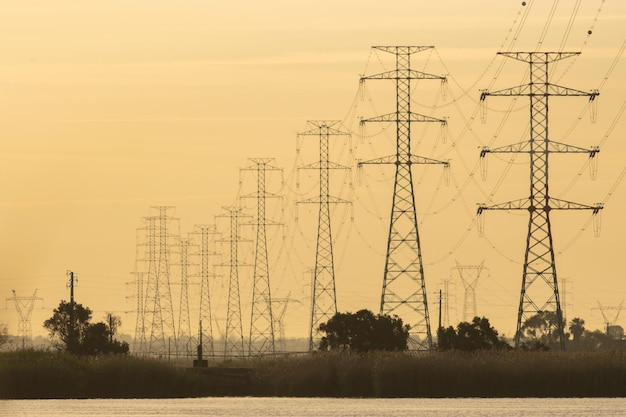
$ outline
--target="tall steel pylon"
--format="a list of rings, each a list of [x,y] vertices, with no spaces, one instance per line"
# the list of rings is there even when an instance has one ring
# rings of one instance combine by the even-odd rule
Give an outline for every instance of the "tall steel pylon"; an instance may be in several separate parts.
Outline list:
[[[549,154],[554,153],[588,153],[591,159],[600,151],[596,148],[585,149],[550,140],[548,132],[548,102],[550,96],[586,96],[591,102],[600,94],[596,91],[585,92],[553,84],[549,80],[549,64],[579,54],[579,52],[500,52],[499,55],[528,63],[530,67],[530,83],[493,92],[483,91],[480,96],[483,103],[487,96],[528,96],[530,100],[530,136],[528,141],[495,149],[484,148],[481,152],[481,158],[488,153],[528,153],[530,157],[530,197],[491,206],[480,205],[478,211],[479,216],[484,210],[529,210],[529,221],[515,340],[515,346],[519,347],[523,338],[522,327],[527,319],[539,313],[553,313],[556,323],[551,323],[557,332],[561,349],[565,349],[564,325],[559,294],[550,218],[550,211],[555,210],[592,210],[595,216],[602,208],[601,204],[590,206],[554,198],[549,195]]]
[[[484,268],[484,261],[479,265],[462,265],[456,260],[456,268],[464,287],[464,294],[463,317],[463,321],[471,321],[477,314],[476,291],[476,287],[481,274]]]
[[[173,207],[165,206],[155,206],[158,211],[158,216],[147,217],[148,274],[146,285],[144,307],[147,321],[145,329],[150,331],[147,348],[147,352],[153,354],[163,354],[168,353],[171,345],[176,346],[176,335],[173,307],[170,284],[170,245],[169,240],[171,236],[167,226],[173,218],[166,213]]]
[[[219,255],[216,251],[211,249],[211,245],[215,243],[215,237],[218,233],[215,225],[196,225],[196,232],[200,237],[200,305],[199,309],[200,337],[203,354],[211,356],[215,355],[212,321],[213,321],[211,307],[210,278],[217,277],[213,265],[210,261],[210,257]]]
[[[311,306],[311,316],[309,338],[309,350],[313,351],[321,336],[318,329],[320,324],[326,322],[337,313],[335,278],[331,227],[330,204],[349,203],[349,201],[330,195],[330,169],[350,169],[329,160],[329,136],[351,135],[340,129],[341,121],[307,121],[307,130],[297,136],[319,136],[319,161],[300,168],[305,169],[314,169],[319,171],[319,196],[297,202],[319,204],[318,227],[315,261],[313,276]]]
[[[191,329],[189,298],[189,247],[191,243],[189,239],[179,239],[180,261],[181,280],[180,285],[181,290],[179,308],[178,334],[177,338],[178,342],[177,349],[192,355],[192,353],[195,342]]]
[[[364,164],[390,164],[396,166],[394,189],[381,298],[380,310],[381,314],[397,315],[407,324],[411,325],[410,342],[412,350],[431,350],[432,340],[419,234],[412,174],[412,164],[442,164],[447,168],[449,163],[414,155],[411,149],[411,123],[433,122],[445,125],[447,120],[416,114],[411,111],[411,80],[438,80],[445,82],[447,78],[417,71],[411,69],[411,55],[434,47],[431,46],[373,46],[374,49],[395,55],[396,69],[378,74],[361,77],[361,82],[368,80],[394,80],[396,89],[396,111],[382,116],[361,120],[361,124],[371,122],[396,123],[396,153],[393,155],[359,163],[359,167]]]
[[[229,238],[222,241],[229,243],[229,272],[229,282],[225,340],[224,357],[244,357],[244,344],[240,294],[238,270],[241,265],[239,261],[239,243],[243,241],[239,233],[240,222],[241,218],[246,217],[242,212],[242,208],[234,206],[224,208],[228,213],[222,217],[228,217],[230,225]]]
[[[268,171],[282,171],[281,169],[273,165],[274,158],[249,158],[253,165],[242,169],[242,171],[256,171],[257,183],[257,191],[241,197],[246,198],[254,198],[257,203],[257,214],[253,224],[256,228],[255,260],[254,264],[250,330],[248,356],[274,355],[276,352],[275,345],[274,322],[272,308],[270,271],[268,257],[266,226],[279,224],[266,218],[266,199],[280,197],[266,190]]]
[[[32,340],[32,336],[31,317],[36,301],[41,301],[43,304],[43,298],[37,296],[37,288],[31,297],[24,296],[18,297],[16,291],[12,290],[13,294],[13,298],[7,298],[6,301],[13,301],[19,318],[18,327],[18,336],[21,337],[24,345],[26,340]]]

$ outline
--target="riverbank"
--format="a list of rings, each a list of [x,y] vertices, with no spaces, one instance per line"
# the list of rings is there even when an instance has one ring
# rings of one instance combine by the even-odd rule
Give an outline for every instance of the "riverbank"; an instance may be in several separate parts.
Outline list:
[[[466,354],[454,353],[435,353],[416,356],[398,353],[375,353],[363,355],[330,353],[210,363],[209,369],[175,366],[162,361],[124,356],[111,356],[95,358],[79,358],[56,352],[18,351],[0,353],[0,398],[163,398],[221,396],[350,397],[626,397],[626,356],[620,352],[510,352]]]

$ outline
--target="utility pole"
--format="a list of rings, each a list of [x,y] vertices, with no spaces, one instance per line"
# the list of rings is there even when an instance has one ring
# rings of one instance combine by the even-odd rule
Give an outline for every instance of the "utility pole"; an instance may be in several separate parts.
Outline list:
[[[75,282],[79,281],[78,280],[77,275],[72,271],[68,270],[67,272],[66,270],[66,274],[69,278],[67,285],[70,289],[70,302],[73,306],[74,302],[74,290]]]
[[[378,74],[361,77],[361,82],[368,80],[394,80],[396,89],[396,111],[382,116],[361,120],[361,124],[372,122],[387,123],[396,123],[396,154],[364,162],[359,162],[359,168],[364,164],[386,164],[395,165],[395,180],[380,307],[381,314],[397,315],[411,326],[409,342],[412,350],[432,350],[432,340],[423,265],[415,204],[415,197],[412,175],[412,166],[418,164],[440,164],[447,168],[449,163],[419,156],[412,153],[411,144],[411,124],[416,123],[439,123],[444,126],[445,120],[417,114],[411,111],[411,80],[438,80],[445,82],[447,78],[421,72],[411,69],[411,55],[432,48],[432,46],[374,46],[373,49],[395,55],[396,69]]]
[[[316,249],[312,288],[310,329],[309,336],[309,352],[314,350],[321,336],[318,330],[320,324],[326,322],[337,313],[333,247],[331,227],[330,204],[349,203],[349,201],[330,195],[330,169],[350,169],[329,160],[329,136],[349,136],[349,133],[340,130],[341,121],[307,121],[307,129],[297,136],[317,136],[319,140],[319,161],[300,168],[305,169],[319,170],[319,193],[317,197],[297,202],[319,204],[317,243]]]
[[[558,285],[550,217],[551,210],[592,210],[595,216],[603,208],[601,203],[591,206],[553,198],[548,191],[549,154],[554,153],[587,153],[591,159],[599,152],[599,148],[585,149],[550,140],[548,133],[548,101],[550,96],[584,96],[593,102],[599,94],[597,91],[585,92],[553,84],[549,80],[549,64],[567,58],[579,55],[579,52],[500,52],[499,55],[528,63],[530,67],[530,80],[528,84],[492,92],[482,91],[480,100],[484,103],[487,96],[528,96],[530,101],[530,137],[528,141],[495,149],[483,148],[480,155],[482,159],[489,153],[528,153],[530,157],[530,197],[490,206],[480,205],[478,209],[479,217],[484,210],[527,210],[529,214],[528,232],[527,236],[515,341],[516,348],[520,347],[522,335],[521,328],[527,319],[541,312],[551,312],[555,314],[556,323],[550,323],[557,328],[561,349],[565,350],[565,341],[563,321]]]
[[[257,213],[255,221],[256,231],[255,260],[254,265],[250,331],[248,355],[253,356],[274,355],[276,351],[275,346],[274,322],[272,308],[270,270],[268,256],[266,226],[271,225],[278,225],[278,223],[268,219],[266,215],[266,199],[280,197],[266,190],[268,172],[280,171],[282,175],[282,169],[273,165],[274,158],[249,158],[253,165],[242,169],[242,171],[255,171],[257,179],[257,192],[243,196],[243,198],[255,198],[257,203]]]

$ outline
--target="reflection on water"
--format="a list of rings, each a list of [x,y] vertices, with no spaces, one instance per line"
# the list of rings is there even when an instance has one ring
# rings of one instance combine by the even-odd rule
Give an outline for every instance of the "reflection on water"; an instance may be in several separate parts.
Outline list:
[[[79,400],[0,400],[0,414],[4,417],[18,417],[61,416],[65,417],[174,416],[252,417],[257,416],[331,417],[434,416],[454,417],[469,416],[499,417],[504,416],[568,416],[626,416],[626,398],[531,398],[509,399],[478,398],[456,399],[348,399],[326,398],[246,398],[219,397],[215,398],[176,399],[133,399],[129,400],[111,399]]]

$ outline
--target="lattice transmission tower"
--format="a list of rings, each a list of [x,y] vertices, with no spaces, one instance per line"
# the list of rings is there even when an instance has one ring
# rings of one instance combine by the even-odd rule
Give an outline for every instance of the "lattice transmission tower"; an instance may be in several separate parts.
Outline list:
[[[476,287],[479,279],[484,269],[484,261],[479,265],[462,265],[456,260],[456,269],[464,287],[463,321],[470,322],[473,318],[477,316]]]
[[[215,355],[213,329],[213,322],[211,306],[210,278],[218,277],[216,276],[214,264],[210,262],[211,257],[220,255],[215,249],[216,237],[218,233],[215,225],[196,225],[196,229],[195,233],[200,236],[200,244],[199,248],[200,252],[200,304],[199,311],[200,335],[202,352],[206,355],[212,356]]]
[[[192,242],[188,239],[179,239],[178,244],[180,252],[180,268],[181,278],[180,287],[181,291],[180,294],[178,330],[177,341],[178,341],[177,350],[181,350],[189,355],[195,347],[195,339],[191,330],[189,299],[189,268],[190,264],[189,257],[189,248]]]
[[[395,80],[396,100],[396,112],[361,120],[361,124],[372,122],[395,123],[396,129],[396,154],[358,163],[359,167],[364,164],[386,164],[395,165],[395,180],[380,307],[381,314],[397,315],[411,326],[409,342],[412,350],[431,350],[432,340],[419,232],[415,204],[415,198],[411,167],[416,164],[441,164],[447,168],[450,163],[414,155],[411,148],[411,124],[416,123],[439,123],[445,127],[446,120],[418,114],[411,111],[411,80],[439,80],[445,83],[446,77],[428,74],[411,69],[411,55],[434,47],[431,46],[374,46],[373,49],[393,54],[395,58],[396,68],[379,74],[361,77],[361,82],[368,80]]]
[[[253,165],[242,169],[242,171],[255,171],[257,180],[257,188],[255,192],[242,196],[242,198],[252,198],[256,200],[256,217],[252,224],[256,227],[255,256],[253,276],[253,285],[249,345],[248,355],[253,356],[272,355],[276,354],[274,321],[272,307],[270,271],[267,244],[267,226],[280,224],[266,217],[266,203],[268,198],[280,198],[280,196],[267,191],[267,175],[273,171],[278,171],[282,174],[282,169],[273,165],[275,158],[249,158]]]
[[[239,280],[239,267],[244,265],[239,260],[239,243],[244,241],[240,235],[239,229],[241,224],[241,219],[248,216],[243,214],[242,208],[234,206],[224,207],[227,212],[227,214],[221,216],[229,219],[229,237],[221,241],[229,243],[229,263],[224,265],[229,267],[229,278],[228,299],[226,323],[224,357],[244,357],[244,343]]]
[[[26,343],[26,340],[32,340],[32,333],[31,320],[32,314],[36,301],[41,301],[43,305],[43,298],[37,296],[37,288],[32,295],[28,297],[24,296],[18,296],[15,290],[12,290],[13,294],[13,298],[7,298],[6,301],[13,301],[19,319],[18,324],[18,337],[22,338],[23,347]]]
[[[599,148],[585,149],[551,140],[548,133],[548,106],[549,96],[587,96],[592,103],[599,94],[598,91],[586,92],[564,87],[551,83],[549,79],[549,64],[567,58],[578,55],[580,52],[500,52],[499,55],[530,64],[530,80],[528,84],[513,87],[492,92],[486,91],[481,92],[481,103],[489,96],[528,96],[530,101],[530,136],[528,141],[493,149],[483,148],[481,152],[481,159],[488,153],[527,153],[530,157],[530,197],[490,206],[482,204],[478,209],[479,216],[485,210],[529,210],[529,221],[523,269],[515,342],[515,346],[519,348],[522,337],[522,326],[527,319],[539,313],[553,313],[556,323],[550,323],[557,331],[561,349],[565,348],[564,326],[558,285],[550,217],[551,210],[592,210],[595,216],[602,208],[601,203],[591,206],[554,198],[549,195],[549,155],[553,153],[587,153],[591,159],[599,152]]]
[[[309,350],[313,352],[321,336],[318,329],[319,325],[327,321],[334,316],[337,312],[332,233],[331,227],[330,204],[349,203],[349,201],[330,195],[330,169],[350,169],[347,167],[331,161],[330,162],[329,141],[330,136],[349,136],[350,134],[340,129],[341,121],[307,121],[307,129],[297,136],[315,136],[319,138],[319,160],[300,169],[311,169],[319,171],[319,196],[297,202],[319,205],[317,239],[311,298],[311,316],[309,338]]]
[[[146,229],[147,269],[143,275],[147,275],[145,286],[143,308],[145,332],[150,332],[146,335],[146,345],[141,352],[152,354],[164,354],[169,352],[171,345],[176,346],[176,332],[170,282],[170,240],[173,236],[170,232],[168,226],[175,219],[168,215],[169,206],[157,206],[152,208],[158,210],[158,215],[145,218],[147,225]]]

